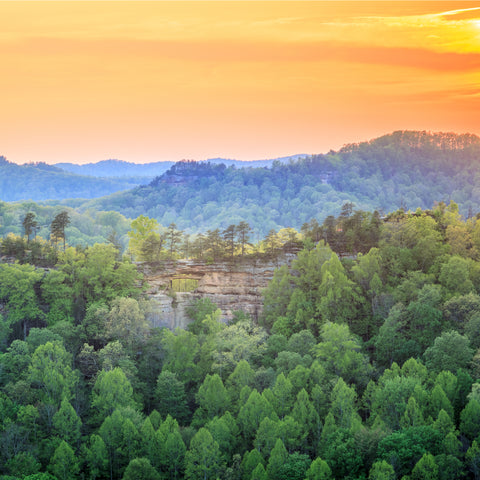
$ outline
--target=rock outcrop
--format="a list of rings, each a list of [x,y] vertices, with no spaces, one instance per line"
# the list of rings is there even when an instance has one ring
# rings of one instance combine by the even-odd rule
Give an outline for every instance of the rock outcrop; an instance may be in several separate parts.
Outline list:
[[[275,269],[284,264],[288,264],[295,258],[295,254],[285,254],[275,260],[255,259],[247,258],[210,264],[198,261],[182,260],[153,265],[149,264],[140,265],[148,285],[147,295],[151,301],[152,309],[148,318],[154,327],[184,328],[188,325],[189,321],[186,311],[197,299],[208,298],[222,310],[222,318],[225,322],[231,319],[234,311],[241,310],[251,315],[254,320],[258,319],[263,305],[263,299],[262,292],[272,278]],[[190,292],[175,292],[172,287],[174,281],[184,281],[197,286]]]

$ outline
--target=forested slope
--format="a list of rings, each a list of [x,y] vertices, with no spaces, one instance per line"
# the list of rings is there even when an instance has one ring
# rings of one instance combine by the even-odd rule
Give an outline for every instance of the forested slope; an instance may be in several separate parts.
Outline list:
[[[424,132],[397,132],[368,142],[347,146],[337,152],[312,156],[285,164],[274,162],[272,168],[255,168],[237,169],[214,164],[178,163],[148,185],[100,199],[93,200],[83,205],[83,209],[115,210],[132,219],[142,214],[155,218],[164,226],[174,222],[181,228],[195,231],[226,227],[230,224],[245,221],[263,236],[272,229],[287,227],[297,228],[314,217],[321,222],[329,215],[338,215],[344,202],[352,202],[360,209],[388,212],[403,207],[407,209],[430,208],[435,201],[456,201],[462,214],[480,210],[480,139],[474,135],[432,134]]]
[[[7,161],[4,157],[0,157],[0,200],[9,202],[31,200],[37,201],[46,200],[61,200],[67,198],[79,198],[88,199],[106,195],[123,190],[127,190],[142,183],[137,179],[125,177],[112,179],[92,177],[70,173],[56,167],[42,163],[19,165]]]
[[[149,308],[135,266],[119,256],[113,244],[57,251],[57,268],[46,271],[27,264],[0,264],[0,479],[5,480],[120,479],[259,480],[372,480],[477,479],[480,468],[480,220],[475,216],[465,222],[454,205],[438,204],[433,210],[409,212],[397,211],[372,225],[373,214],[344,208],[341,215],[321,227],[313,220],[302,228],[304,246],[290,268],[280,267],[264,293],[264,313],[258,324],[239,311],[228,325],[222,322],[217,306],[202,300],[190,311],[192,321],[187,330],[155,330],[144,320]],[[316,237],[334,233],[332,248]],[[369,233],[374,233],[357,242],[354,233]]]

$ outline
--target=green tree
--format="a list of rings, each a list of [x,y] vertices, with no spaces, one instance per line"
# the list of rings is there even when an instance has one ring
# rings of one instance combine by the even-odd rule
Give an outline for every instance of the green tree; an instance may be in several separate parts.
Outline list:
[[[404,413],[400,422],[402,427],[414,427],[424,425],[424,420],[422,412],[417,403],[414,397],[409,397]]]
[[[325,461],[318,457],[314,460],[312,462],[309,468],[306,473],[306,480],[332,480],[332,473],[330,468]]]
[[[321,333],[321,342],[316,346],[314,351],[316,356],[329,373],[336,376],[341,376],[346,382],[356,381],[361,384],[366,384],[372,371],[372,368],[368,361],[368,357],[361,352],[361,344],[359,339],[355,335],[351,333],[348,325],[327,322],[322,326]]]
[[[422,457],[416,464],[412,471],[412,475],[411,476],[412,480],[438,480],[438,467],[432,454],[425,453]]]
[[[424,353],[425,363],[428,369],[438,372],[441,371],[451,371],[454,373],[459,369],[466,368],[472,359],[474,354],[473,350],[469,347],[470,343],[468,338],[455,331],[444,332],[434,340],[434,345],[428,348]]]
[[[180,478],[185,466],[185,460],[186,448],[184,442],[178,429],[168,434],[164,443],[161,448],[162,456],[164,459],[164,469],[167,473],[170,479],[173,480]]]
[[[220,416],[225,412],[229,405],[229,398],[228,393],[218,373],[213,375],[207,375],[204,380],[197,393],[196,398],[200,406],[206,414],[207,418],[211,420],[216,416]]]
[[[29,244],[30,240],[30,236],[31,236],[33,232],[36,240],[36,233],[39,226],[38,222],[35,219],[35,214],[31,212],[28,212],[25,216],[22,222],[22,225],[24,229],[24,234],[27,238],[27,245]]]
[[[39,319],[43,319],[43,313],[40,307],[35,288],[42,279],[44,272],[37,270],[32,265],[6,264],[0,264],[0,299],[5,303],[8,314],[4,320],[3,331],[3,336],[8,335],[12,325],[17,323],[23,325],[23,330],[24,340],[26,337],[28,324]]]
[[[137,404],[133,398],[133,389],[125,374],[121,368],[117,367],[109,371],[102,370],[98,376],[92,391],[92,408],[95,413],[95,417],[97,421],[101,421],[107,416],[112,414],[115,409],[123,407],[129,407],[136,408]]]
[[[309,396],[306,390],[302,389],[298,394],[292,410],[292,417],[301,426],[301,436],[303,444],[302,446],[303,452],[308,453],[312,450],[314,444],[316,444],[319,439],[322,426],[321,425],[319,416],[313,404],[310,400]]]
[[[166,234],[166,240],[168,247],[170,258],[173,258],[174,254],[177,248],[180,244],[182,239],[183,233],[182,231],[178,230],[176,224],[172,222],[168,227]]]
[[[342,378],[339,377],[331,393],[331,406],[330,410],[335,420],[336,425],[341,428],[350,429],[356,429],[361,423],[361,421],[357,411],[355,403],[357,395],[354,389],[346,384]]]
[[[237,242],[240,248],[241,252],[241,256],[244,256],[246,247],[250,245],[249,240],[250,240],[249,235],[253,231],[249,224],[245,221],[241,221],[236,227]]]
[[[157,261],[161,259],[163,250],[164,240],[164,236],[156,232],[151,232],[144,239],[140,246],[139,252],[137,253],[136,258],[143,261],[152,263]]]
[[[54,476],[59,480],[72,480],[76,478],[80,471],[79,461],[75,455],[73,450],[66,441],[62,441],[55,451],[50,462],[49,469]]]
[[[289,413],[293,405],[294,398],[293,391],[293,387],[291,383],[285,376],[282,371],[277,377],[271,391],[272,394],[270,402],[274,408],[276,413],[279,418],[283,418],[287,414]]]
[[[122,480],[161,480],[161,476],[155,469],[147,458],[136,458],[130,461],[123,475]]]
[[[361,299],[354,283],[349,280],[341,263],[337,255],[332,253],[330,259],[325,262],[321,268],[322,280],[318,288],[318,292],[320,297],[317,303],[317,311],[323,320],[333,322],[342,323],[346,323],[352,328],[353,324],[357,330],[358,325],[352,321],[356,316],[358,306],[361,301]],[[364,331],[358,331],[359,335],[365,333]]]
[[[206,424],[206,428],[210,431],[214,440],[218,443],[219,447],[224,459],[228,462],[232,457],[238,445],[238,439],[239,429],[233,416],[228,411],[221,417],[215,417]]]
[[[157,220],[141,215],[133,220],[130,226],[131,230],[127,232],[129,240],[129,250],[137,259],[142,259],[142,251],[144,244],[149,237],[155,238],[158,234],[157,230],[159,227]]]
[[[387,436],[380,440],[378,448],[378,458],[386,461],[394,467],[397,477],[410,473],[412,466],[416,464],[422,457],[425,453],[430,452],[434,455],[439,453],[442,436],[430,426],[421,426],[419,427],[409,427],[399,432],[395,432]]]
[[[105,478],[108,470],[108,454],[106,445],[101,436],[94,434],[92,434],[89,439],[87,450],[86,448],[85,458],[90,474],[90,479],[95,480],[98,478]]]
[[[32,360],[28,372],[28,378],[30,382],[36,389],[39,399],[45,403],[60,406],[60,402],[64,397],[68,400],[72,399],[79,380],[78,373],[71,368],[72,362],[72,357],[59,342],[47,342],[46,344],[38,346],[32,356]]]
[[[260,395],[256,389],[254,389],[240,409],[237,420],[246,441],[250,442],[253,438],[260,425],[261,422],[266,416],[273,420],[277,419],[276,415],[272,406],[265,397],[264,395]]]
[[[384,322],[380,327],[378,333],[374,338],[375,352],[375,357],[378,363],[383,367],[390,368],[393,362],[401,364],[411,357],[419,356],[421,349],[415,340],[409,339],[406,333],[408,320],[405,308],[401,303],[393,306]]]
[[[258,428],[255,436],[254,445],[257,450],[261,453],[264,458],[268,458],[271,452],[275,445],[276,440],[282,436],[281,427],[281,423],[277,420],[273,420],[266,416],[261,422]]]
[[[40,469],[41,465],[33,455],[29,452],[19,452],[12,458],[5,463],[5,466],[7,470],[12,476],[20,478],[24,478],[27,476],[36,474]]]
[[[236,403],[240,395],[242,388],[246,386],[253,386],[254,379],[255,373],[249,363],[244,359],[239,361],[234,370],[229,376],[226,382],[226,387],[227,387],[230,398],[232,404]]]
[[[243,476],[243,480],[250,480],[252,473],[259,464],[264,465],[264,461],[263,457],[256,447],[250,451],[246,451],[243,457],[241,467],[242,465]]]
[[[77,414],[68,400],[64,398],[61,403],[60,408],[53,417],[53,424],[55,431],[59,437],[70,445],[74,446],[77,445],[80,439],[81,429],[82,423],[80,418]]]
[[[191,441],[189,450],[186,452],[185,461],[185,478],[193,480],[214,480],[218,477],[222,465],[221,454],[219,448],[218,443],[214,441],[212,436],[206,428],[201,428],[194,436]]]
[[[46,316],[47,325],[53,325],[56,323],[64,320],[73,323],[73,304],[74,292],[72,286],[67,283],[65,273],[57,270],[51,270],[44,279],[41,286],[42,294],[43,298],[50,307]]]
[[[123,298],[119,297],[114,299],[111,304],[111,309],[107,316],[105,328],[107,337],[111,339],[118,340],[131,352],[137,347],[146,343],[148,335],[150,331],[150,326],[138,301],[133,298]]]
[[[371,468],[369,474],[369,480],[395,480],[395,472],[392,466],[384,460],[382,460],[374,463]]]
[[[200,349],[197,337],[190,332],[180,329],[176,329],[174,333],[168,330],[163,331],[162,345],[165,353],[164,364],[163,368],[177,374],[180,381],[186,384],[197,380],[198,372],[198,368],[196,362]]]
[[[156,406],[161,416],[165,418],[169,414],[181,424],[185,422],[189,414],[189,412],[187,404],[184,384],[179,380],[176,374],[164,369],[158,377],[156,391]]]
[[[453,407],[450,401],[440,385],[436,384],[433,388],[431,392],[429,404],[430,408],[430,413],[432,418],[436,418],[441,410],[443,410],[452,418],[454,413]]]
[[[237,234],[235,225],[229,225],[222,233],[222,237],[225,244],[225,250],[227,255],[233,258],[236,248],[237,248],[236,235]]]
[[[278,475],[276,478],[279,480],[304,480],[306,476],[307,469],[310,467],[311,461],[308,455],[302,453],[294,452],[288,456],[287,460],[281,467]]]
[[[269,478],[265,469],[261,463],[259,463],[253,470],[250,477],[249,476],[249,480],[268,480]]]
[[[439,279],[440,284],[446,289],[448,297],[452,297],[455,295],[466,295],[469,293],[474,291],[474,286],[469,277],[469,270],[470,262],[466,259],[456,256],[451,256],[448,261],[441,268]]]
[[[267,474],[267,478],[270,480],[276,480],[279,476],[282,467],[285,463],[288,458],[288,453],[281,439],[277,439],[274,447],[271,452],[267,466],[266,470]]]
[[[62,211],[55,216],[50,226],[51,238],[55,245],[56,246],[59,240],[63,240],[63,249],[65,252],[66,246],[66,239],[65,230],[67,226],[71,223],[70,217],[67,211]]]
[[[274,271],[273,277],[266,288],[263,292],[264,300],[263,308],[260,320],[261,324],[269,330],[278,319],[278,318],[286,315],[288,306],[293,292],[292,277],[289,272],[288,266],[284,265]]]
[[[480,423],[480,402],[475,399],[471,399],[461,413],[460,418],[460,432],[464,434],[471,440],[475,439],[478,435],[479,431],[478,427]]]
[[[480,447],[477,441],[475,439],[467,451],[465,456],[466,464],[472,474],[474,479],[476,480],[480,479]]]

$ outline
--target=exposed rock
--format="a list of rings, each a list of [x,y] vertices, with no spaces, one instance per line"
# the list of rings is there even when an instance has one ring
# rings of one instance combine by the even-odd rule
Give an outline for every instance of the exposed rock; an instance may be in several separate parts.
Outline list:
[[[293,254],[285,254],[274,260],[251,258],[238,259],[234,262],[222,262],[210,264],[198,261],[183,260],[158,264],[142,264],[141,267],[148,285],[147,296],[151,299],[152,310],[149,315],[149,319],[153,326],[174,329],[178,327],[185,328],[190,321],[185,310],[194,303],[196,299],[208,298],[222,310],[222,318],[225,322],[231,319],[234,311],[241,310],[251,315],[254,320],[258,319],[263,303],[262,293],[273,276],[274,270],[283,264],[288,264],[297,256]],[[172,280],[180,278],[198,281],[198,287],[192,292],[172,292]]]

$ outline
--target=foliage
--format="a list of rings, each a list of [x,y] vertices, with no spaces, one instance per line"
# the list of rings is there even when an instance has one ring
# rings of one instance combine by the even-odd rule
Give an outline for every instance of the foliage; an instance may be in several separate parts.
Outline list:
[[[480,407],[478,332],[480,313],[480,268],[477,255],[480,236],[477,217],[464,222],[456,205],[437,204],[429,211],[398,211],[384,218],[359,212],[347,201],[337,217],[328,218],[323,225],[311,221],[302,230],[304,247],[289,264],[278,269],[264,292],[265,305],[260,325],[241,312],[227,324],[213,301],[200,300],[188,311],[192,321],[186,330],[155,329],[146,321],[148,308],[136,265],[121,257],[112,243],[56,252],[57,264],[46,271],[27,263],[0,263],[0,475],[30,478],[142,478],[235,480],[266,479],[364,479],[480,477],[478,434]],[[275,250],[275,241],[283,242],[289,256],[299,244],[298,233],[289,228],[271,235],[271,244],[259,242],[256,255],[247,231],[243,249],[233,228],[211,232],[201,255],[223,257],[228,267],[233,261],[253,266]],[[162,251],[168,261],[194,249],[194,237],[182,246],[174,239],[178,230],[172,218]],[[3,247],[24,249],[23,262],[36,242],[31,231],[29,239],[1,242]],[[110,225],[124,220],[106,214],[101,221]],[[220,169],[209,172],[214,179],[227,174]]]

